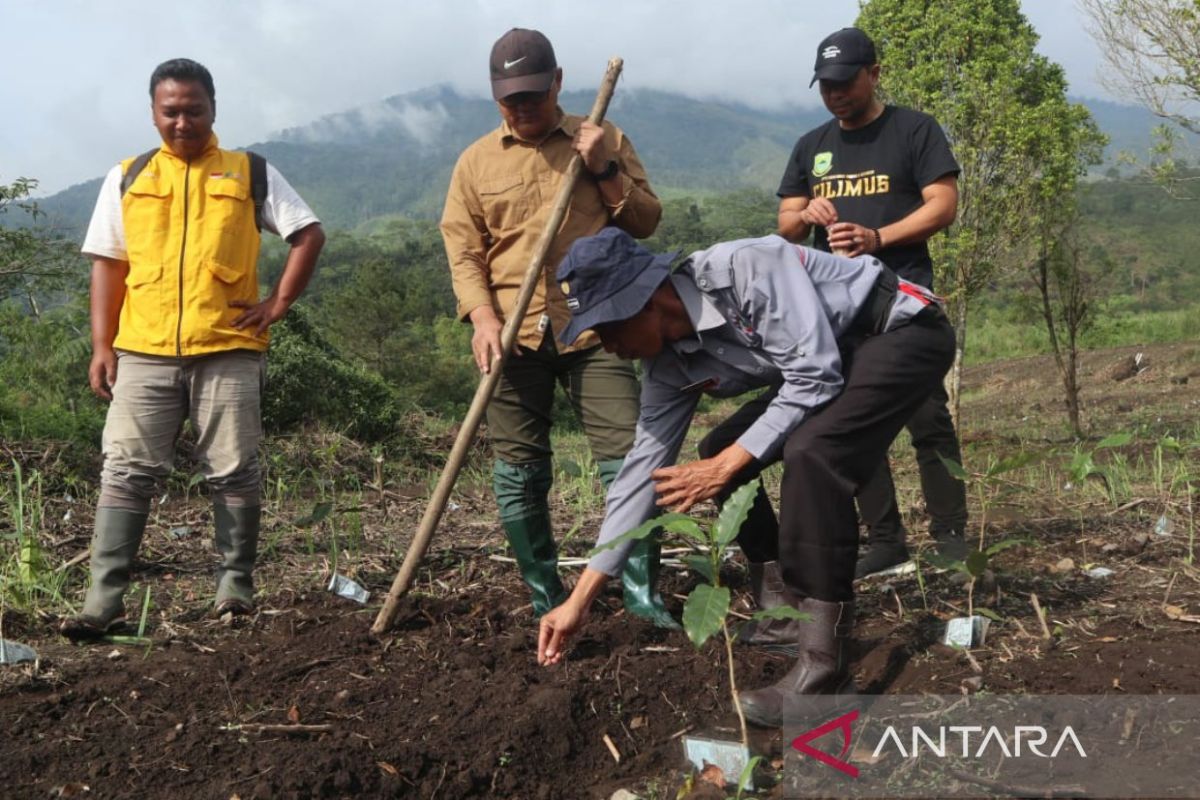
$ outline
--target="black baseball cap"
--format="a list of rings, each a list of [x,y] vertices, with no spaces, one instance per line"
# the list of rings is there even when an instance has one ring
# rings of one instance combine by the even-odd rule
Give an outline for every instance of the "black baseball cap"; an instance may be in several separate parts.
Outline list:
[[[670,273],[670,265],[679,253],[654,254],[637,243],[630,234],[616,227],[606,227],[593,236],[581,237],[573,242],[556,273],[571,316],[570,322],[559,335],[559,340],[569,346],[586,330],[603,323],[625,320],[638,314]]]
[[[555,79],[557,64],[553,48],[549,40],[539,31],[514,27],[497,40],[492,49],[490,59],[490,75],[494,99],[499,100],[510,95],[525,92],[543,92],[548,90]]]
[[[818,47],[813,77],[810,83],[811,87],[817,80],[848,81],[863,67],[877,64],[877,56],[874,43],[862,30],[852,27],[847,27],[827,36]]]

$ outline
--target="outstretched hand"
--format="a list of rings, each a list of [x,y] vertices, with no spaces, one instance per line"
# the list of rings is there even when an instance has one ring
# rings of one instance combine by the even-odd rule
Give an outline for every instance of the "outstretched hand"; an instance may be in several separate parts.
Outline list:
[[[558,664],[562,659],[566,642],[581,629],[588,617],[587,606],[578,606],[568,600],[542,616],[539,627],[538,648],[538,663],[543,666]]]
[[[651,477],[655,482],[656,504],[684,514],[698,503],[713,498],[733,480],[741,470],[753,461],[753,456],[739,444],[733,443],[713,457],[675,466],[661,468],[653,471]]]
[[[657,497],[656,504],[680,513],[686,513],[695,505],[716,496],[726,484],[727,480],[724,470],[713,457],[675,466],[657,469],[652,472]]]

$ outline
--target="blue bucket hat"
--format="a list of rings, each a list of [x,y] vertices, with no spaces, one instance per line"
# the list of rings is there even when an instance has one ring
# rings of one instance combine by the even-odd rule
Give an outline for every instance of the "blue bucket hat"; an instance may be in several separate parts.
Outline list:
[[[640,245],[624,230],[607,226],[595,235],[578,239],[571,246],[557,270],[557,276],[571,314],[571,321],[559,335],[560,342],[570,345],[585,331],[599,324],[627,319],[639,313],[670,272],[670,266],[678,252],[655,255]]]

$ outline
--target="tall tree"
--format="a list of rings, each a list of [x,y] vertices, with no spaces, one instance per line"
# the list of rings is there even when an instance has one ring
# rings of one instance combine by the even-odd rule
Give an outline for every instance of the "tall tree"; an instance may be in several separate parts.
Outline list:
[[[1200,115],[1195,110],[1200,99],[1200,0],[1079,0],[1091,20],[1090,28],[1110,69],[1106,71],[1104,80],[1112,89],[1144,106],[1157,115],[1196,133],[1200,133]]]
[[[1155,129],[1155,142],[1142,166],[1149,175],[1170,192],[1179,194],[1183,183],[1196,180],[1182,175],[1175,154],[1180,132],[1171,123],[1194,133],[1200,133],[1200,114],[1196,110],[1200,101],[1200,0],[1079,0],[1090,19],[1089,28],[1108,66],[1102,79],[1109,88],[1141,105],[1169,123]]]
[[[1049,168],[1047,159],[1063,156],[1074,166],[1075,156],[1062,150],[1081,139],[1063,136],[1064,126],[1091,125],[1087,110],[1066,101],[1066,82],[1062,69],[1034,51],[1039,37],[1021,13],[1019,0],[872,0],[863,5],[857,24],[876,40],[883,69],[882,85],[886,100],[930,113],[944,126],[962,169],[959,179],[960,203],[957,224],[930,241],[940,292],[948,295],[958,334],[958,351],[950,381],[952,411],[957,415],[971,303],[1004,271],[1017,269],[1039,190],[1048,171],[1058,175],[1055,191],[1060,199],[1073,196],[1076,172]]]
[[[1100,287],[1113,265],[1111,258],[1099,247],[1086,248],[1079,239],[1079,227],[1072,225],[1055,240],[1043,239],[1029,270],[1030,278],[1037,291],[1041,314],[1046,325],[1052,352],[1063,386],[1070,428],[1076,438],[1084,437],[1078,369],[1078,338],[1095,320],[1095,306]]]
[[[1025,246],[1016,250],[1017,261],[1026,264],[1041,307],[1041,313],[1062,382],[1071,431],[1078,439],[1083,437],[1078,369],[1078,337],[1093,321],[1094,305],[1101,276],[1111,270],[1111,259],[1097,247],[1086,253],[1080,239],[1077,182],[1090,166],[1101,163],[1105,138],[1082,105],[1067,106],[1046,122],[1050,135],[1028,164],[1026,170],[1033,180],[1026,215],[1026,235],[1020,238]]]

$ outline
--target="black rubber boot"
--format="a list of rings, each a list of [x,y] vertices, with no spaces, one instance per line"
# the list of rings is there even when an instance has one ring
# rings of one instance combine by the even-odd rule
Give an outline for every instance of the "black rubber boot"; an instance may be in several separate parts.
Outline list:
[[[869,544],[856,562],[855,579],[860,579],[903,564],[911,559],[906,545],[902,542],[877,541]]]
[[[800,627],[810,623],[792,619],[765,619],[746,622],[739,628],[736,641],[744,645],[761,647],[769,651],[795,656],[799,653],[798,642],[801,635]],[[764,563],[748,562],[752,595],[758,610],[768,610],[786,605],[787,595],[778,561]]]
[[[493,474],[495,491],[499,507],[502,526],[524,581],[530,590],[534,615],[539,617],[563,602],[567,596],[557,571],[557,552],[546,498],[552,481],[552,468],[549,460],[518,465],[496,460]]]
[[[632,615],[651,620],[657,627],[678,631],[682,627],[668,611],[657,588],[657,583],[660,571],[661,547],[657,535],[653,535],[635,544],[631,550],[621,575],[624,607]],[[600,482],[606,492],[622,466],[623,458],[597,461]]]
[[[256,560],[258,539],[261,525],[261,506],[231,506],[214,502],[213,509],[216,547],[223,560],[218,570],[215,609],[217,614],[232,613],[236,615],[250,613],[253,609],[254,590],[252,576]]]
[[[936,551],[941,557],[955,561],[964,561],[972,548],[966,543],[963,534],[955,530],[947,530],[939,531],[931,529],[930,533],[935,543]]]
[[[799,623],[799,655],[793,668],[774,684],[765,688],[738,693],[743,712],[748,721],[763,727],[781,727],[787,703],[799,695],[854,694],[854,686],[848,667],[848,644],[853,629],[854,601],[830,602],[806,598],[798,601],[789,592],[789,604],[799,611],[809,614],[812,621]]]

